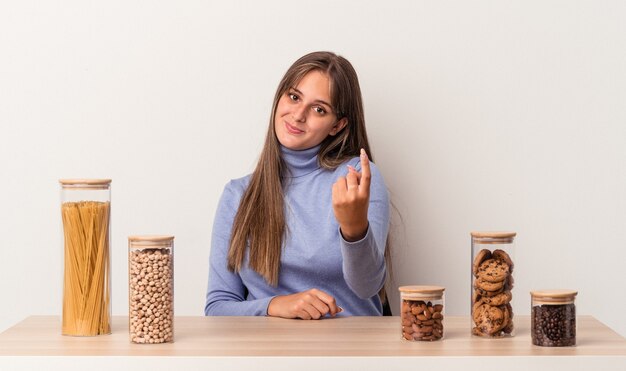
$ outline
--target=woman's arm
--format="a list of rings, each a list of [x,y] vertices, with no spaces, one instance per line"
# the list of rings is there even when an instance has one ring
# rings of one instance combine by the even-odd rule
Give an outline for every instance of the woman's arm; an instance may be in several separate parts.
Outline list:
[[[286,318],[319,319],[328,314],[333,317],[343,309],[336,305],[336,299],[324,291],[314,288],[305,291],[289,295],[277,296],[272,299],[268,307],[268,315],[277,317]]]
[[[359,162],[355,164],[355,168],[361,167],[361,173],[357,173],[357,169],[351,169],[345,179],[340,178],[333,188],[333,205],[337,219],[340,225],[341,245],[343,260],[343,275],[349,287],[362,299],[370,298],[378,293],[384,284],[386,273],[384,254],[389,226],[389,200],[388,193],[381,174],[375,166],[368,161],[367,156],[362,155]],[[352,228],[350,234],[344,233],[345,225],[350,226],[365,225],[364,229],[356,230]],[[353,196],[349,194],[351,190],[357,190]],[[359,239],[350,238],[355,235]]]
[[[231,232],[234,219],[244,188],[239,181],[231,181],[225,188],[219,203],[213,227],[209,269],[209,281],[205,307],[205,315],[222,316],[228,315],[232,316],[267,315],[286,318],[319,319],[328,314],[333,316],[343,310],[337,306],[334,298],[328,294],[315,288],[305,291],[289,295],[273,296],[256,300],[249,300],[247,289],[239,275],[227,269],[227,263]]]
[[[230,271],[227,266],[227,261],[231,232],[234,219],[243,191],[240,181],[231,181],[226,185],[219,202],[213,226],[209,267],[209,277],[208,288],[206,296],[205,315],[218,316],[242,316],[257,315],[262,316],[267,315],[267,309],[272,297],[255,300],[247,300],[247,290],[238,274]]]

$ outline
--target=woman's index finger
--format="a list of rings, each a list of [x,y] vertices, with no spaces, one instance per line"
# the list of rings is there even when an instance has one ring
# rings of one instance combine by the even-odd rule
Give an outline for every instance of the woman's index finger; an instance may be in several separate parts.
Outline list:
[[[360,153],[361,171],[361,176],[359,188],[362,192],[366,192],[369,194],[371,174],[369,158],[365,150],[361,149]]]

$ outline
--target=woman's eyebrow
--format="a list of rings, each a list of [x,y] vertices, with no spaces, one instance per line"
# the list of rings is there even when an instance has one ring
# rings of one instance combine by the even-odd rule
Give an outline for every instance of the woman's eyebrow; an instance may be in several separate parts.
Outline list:
[[[314,102],[323,104],[332,109],[332,105],[327,102],[326,101],[317,99]],[[294,91],[301,96],[304,96],[304,94],[296,88],[292,87],[289,89]]]

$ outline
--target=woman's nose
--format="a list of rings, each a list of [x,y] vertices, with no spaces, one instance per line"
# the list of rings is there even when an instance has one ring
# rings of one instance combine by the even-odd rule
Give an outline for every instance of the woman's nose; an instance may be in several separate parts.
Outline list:
[[[299,106],[294,108],[292,115],[294,120],[297,121],[302,122],[306,121],[306,106],[302,105]]]

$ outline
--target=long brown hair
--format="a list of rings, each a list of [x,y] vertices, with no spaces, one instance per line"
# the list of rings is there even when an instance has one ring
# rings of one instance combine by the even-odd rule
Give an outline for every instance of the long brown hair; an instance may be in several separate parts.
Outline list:
[[[280,144],[274,130],[274,118],[279,99],[291,88],[295,87],[304,76],[312,71],[319,71],[328,75],[330,82],[331,106],[338,119],[347,118],[347,124],[340,132],[323,140],[318,156],[318,161],[323,168],[334,169],[346,160],[359,155],[360,148],[364,148],[373,162],[366,131],[361,93],[357,75],[349,60],[330,52],[314,52],[301,57],[289,68],[280,82],[275,95],[264,146],[248,187],[242,197],[233,225],[228,256],[228,268],[232,271],[240,271],[249,243],[249,266],[263,277],[271,285],[276,286],[278,282],[282,244],[286,229],[284,210],[283,178],[286,174],[287,168],[281,156]]]

